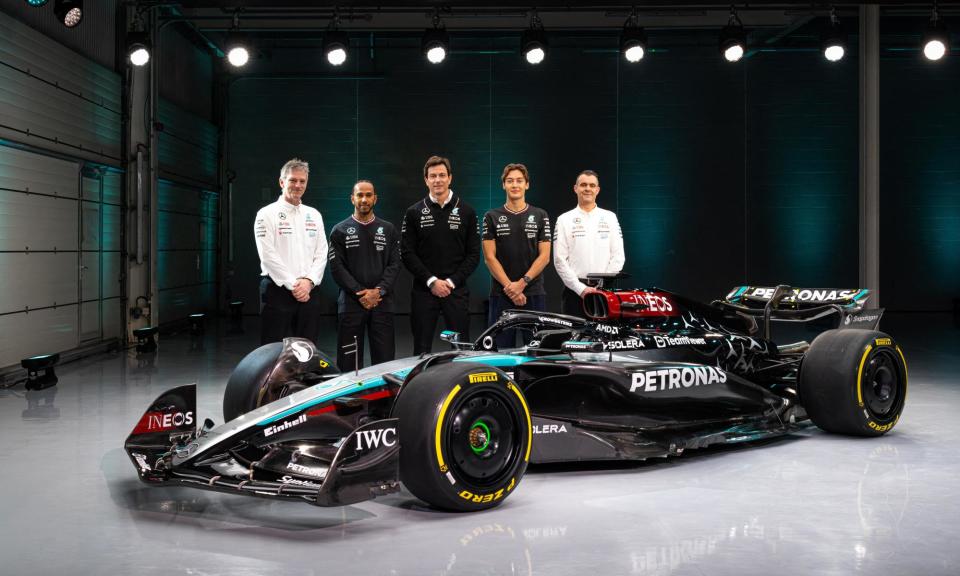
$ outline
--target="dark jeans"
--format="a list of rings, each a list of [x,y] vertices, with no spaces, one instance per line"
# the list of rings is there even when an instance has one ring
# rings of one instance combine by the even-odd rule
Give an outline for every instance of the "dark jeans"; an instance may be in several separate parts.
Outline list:
[[[320,331],[321,309],[319,287],[315,287],[310,294],[310,299],[304,303],[298,302],[289,290],[282,286],[278,286],[268,277],[262,277],[260,287],[262,307],[261,312],[261,344],[281,341],[286,337],[304,337],[316,344]]]
[[[469,341],[469,291],[465,286],[456,288],[448,297],[442,298],[433,295],[428,289],[414,288],[411,293],[411,326],[414,346],[413,354],[417,355],[431,351],[438,318],[442,313],[446,329],[459,332],[461,341]]]
[[[351,300],[339,306],[337,345],[337,364],[340,371],[345,373],[353,370],[357,367],[363,368],[364,350],[364,333],[369,340],[372,364],[377,364],[395,359],[395,343],[394,316],[390,303],[385,301],[372,310],[365,309],[358,303]],[[354,335],[356,337],[357,346],[356,355],[346,355],[343,347],[354,343]]]
[[[527,295],[527,303],[523,306],[516,306],[506,295],[491,295],[489,299],[488,320],[488,326],[496,322],[504,310],[517,309],[536,311],[546,311],[546,294],[540,294],[538,295]],[[515,328],[502,331],[496,338],[496,345],[499,350],[515,347],[517,330]],[[532,334],[528,333],[521,334],[522,344],[524,345],[531,339]]]

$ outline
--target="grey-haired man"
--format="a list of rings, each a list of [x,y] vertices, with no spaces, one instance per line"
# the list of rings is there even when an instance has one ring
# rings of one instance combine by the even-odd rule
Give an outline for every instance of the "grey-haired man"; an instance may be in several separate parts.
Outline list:
[[[319,285],[327,262],[328,247],[322,218],[319,211],[302,203],[301,199],[306,190],[309,174],[309,163],[294,157],[281,168],[279,183],[282,193],[277,201],[259,209],[255,221],[255,240],[261,264],[261,343],[278,342],[289,336],[304,337],[316,342],[320,329]]]

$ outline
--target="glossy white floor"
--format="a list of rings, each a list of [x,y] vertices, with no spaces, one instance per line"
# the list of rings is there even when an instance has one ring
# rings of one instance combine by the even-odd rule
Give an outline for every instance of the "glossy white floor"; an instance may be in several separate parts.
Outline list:
[[[378,575],[463,574],[559,575],[566,574],[817,574],[960,574],[960,550],[955,541],[960,521],[960,385],[954,375],[960,360],[960,332],[946,316],[917,315],[885,319],[885,328],[903,344],[910,362],[911,388],[905,415],[891,434],[871,440],[831,436],[815,430],[766,444],[701,452],[666,461],[608,466],[531,468],[517,492],[499,508],[480,514],[448,514],[427,509],[406,492],[349,507],[323,508],[178,488],[152,488],[141,484],[120,446],[146,405],[169,386],[197,382],[201,415],[220,421],[221,391],[232,367],[254,344],[252,320],[244,337],[208,333],[201,351],[186,337],[165,337],[153,367],[125,354],[96,357],[58,368],[61,384],[47,392],[25,393],[22,386],[0,392],[0,573],[13,575],[46,574],[231,574],[324,575],[350,573]]]

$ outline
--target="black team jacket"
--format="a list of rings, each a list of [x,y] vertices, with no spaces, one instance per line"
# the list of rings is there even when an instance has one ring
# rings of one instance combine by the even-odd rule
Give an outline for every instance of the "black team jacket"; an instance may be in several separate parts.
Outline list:
[[[476,211],[455,194],[452,199],[442,208],[430,199],[425,198],[410,206],[405,213],[401,230],[401,260],[414,277],[414,289],[429,290],[425,282],[433,275],[440,279],[450,279],[458,290],[466,287],[467,279],[476,268],[480,261],[481,247]]]

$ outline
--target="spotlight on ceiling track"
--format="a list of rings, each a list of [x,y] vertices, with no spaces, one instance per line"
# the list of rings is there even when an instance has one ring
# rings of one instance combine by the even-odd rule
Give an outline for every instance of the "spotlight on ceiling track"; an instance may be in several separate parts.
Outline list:
[[[744,56],[746,45],[746,35],[741,21],[734,7],[731,4],[730,13],[727,25],[721,30],[719,44],[719,48],[725,59],[730,62],[737,62]]]
[[[65,26],[72,29],[81,23],[83,16],[83,0],[55,0],[54,9],[54,13],[58,20]]]
[[[346,62],[348,54],[349,44],[349,37],[346,32],[339,30],[340,20],[339,14],[335,11],[327,30],[324,35],[323,46],[323,51],[329,64],[335,66],[340,66]]]
[[[142,31],[135,30],[127,33],[127,49],[128,61],[135,66],[144,66],[150,61],[150,45],[148,35]]]
[[[225,50],[227,60],[232,67],[239,68],[244,66],[249,62],[250,54],[245,38],[239,33],[239,12],[234,13],[233,25],[227,35]]]
[[[943,21],[939,16],[937,2],[934,2],[933,10],[929,24],[923,38],[923,51],[924,55],[928,60],[935,61],[940,60],[949,50],[949,34]]]
[[[639,26],[637,13],[635,7],[631,12],[624,26],[620,42],[621,52],[629,63],[636,63],[643,59],[646,52],[647,44],[647,37],[643,28]]]
[[[449,36],[441,22],[439,14],[439,8],[437,8],[433,17],[433,28],[425,29],[421,44],[422,49],[429,62],[433,64],[438,64],[444,61],[447,55],[449,48]]]
[[[521,46],[522,52],[527,62],[534,65],[539,64],[545,59],[548,45],[545,31],[540,18],[535,9],[532,12],[530,25],[523,33],[521,39]]]
[[[828,24],[823,34],[821,47],[824,57],[831,62],[836,62],[840,60],[844,57],[846,48],[846,36],[842,29],[836,11],[835,7],[831,7],[831,11]]]

